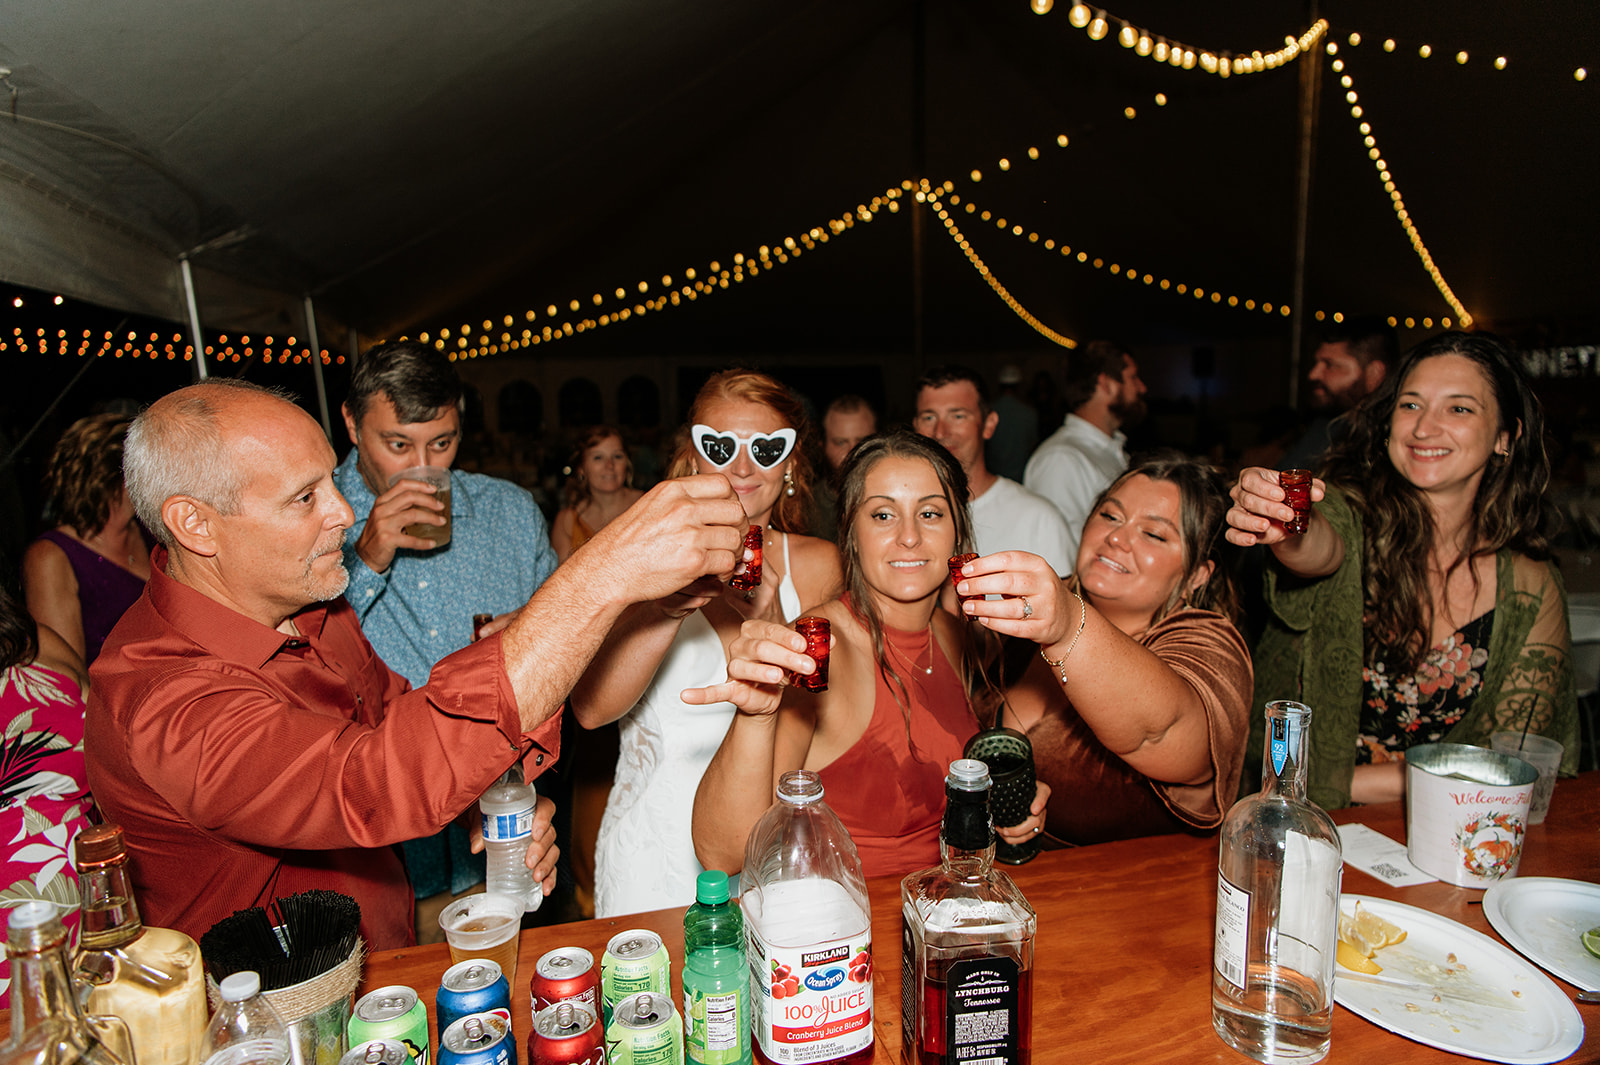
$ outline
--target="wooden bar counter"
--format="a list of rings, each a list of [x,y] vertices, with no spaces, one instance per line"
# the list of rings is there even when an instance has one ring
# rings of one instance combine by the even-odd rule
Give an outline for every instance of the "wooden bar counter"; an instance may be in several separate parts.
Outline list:
[[[1010,872],[1039,914],[1034,976],[1033,1059],[1039,1063],[1236,1063],[1248,1060],[1224,1045],[1210,1028],[1210,986],[1217,861],[1216,839],[1166,836],[1049,852]],[[1600,882],[1600,772],[1558,782],[1547,822],[1529,828],[1519,873]],[[576,945],[600,957],[612,935],[634,927],[659,932],[672,958],[674,1003],[681,1012],[682,909],[524,930],[511,1006],[519,1048],[525,1048],[531,1025],[528,986],[537,958],[554,947]],[[900,1060],[900,910],[897,878],[869,881],[873,915],[876,1062]],[[1463,1058],[1397,1036],[1336,1007],[1329,1063],[1458,1062]],[[1396,888],[1346,865],[1343,891],[1389,898],[1442,915],[1500,941],[1482,912],[1482,892],[1436,883]],[[422,996],[433,1022],[434,995],[450,957],[442,945],[376,953],[369,959],[358,995],[388,984],[410,985]],[[1403,803],[1337,810],[1334,821],[1363,823],[1403,843],[1405,836]],[[1600,1063],[1600,1006],[1578,1006],[1586,1026],[1584,1043],[1568,1062]],[[1575,989],[1553,977],[1564,991]]]

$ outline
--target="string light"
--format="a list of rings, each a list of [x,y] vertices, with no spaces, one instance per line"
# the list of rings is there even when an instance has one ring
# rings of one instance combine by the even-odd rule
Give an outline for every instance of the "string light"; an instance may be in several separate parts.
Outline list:
[[[193,346],[185,342],[181,333],[174,333],[169,341],[162,341],[160,335],[153,332],[141,343],[136,333],[131,331],[118,343],[110,331],[106,332],[96,348],[91,330],[84,329],[79,337],[69,337],[67,329],[58,329],[52,339],[44,328],[35,329],[34,343],[29,344],[20,327],[14,327],[11,340],[0,337],[0,352],[11,350],[28,353],[123,358],[144,358],[193,361]],[[292,350],[296,340],[291,337],[277,356],[280,363],[309,361],[312,355],[308,349]],[[344,356],[333,356],[324,348],[320,353],[324,365],[343,364]],[[221,355],[233,362],[240,362],[239,353],[231,346],[226,346]],[[270,360],[273,337],[265,339]],[[208,357],[215,354],[213,347],[207,344],[205,352]],[[226,336],[220,336],[219,342],[226,344]],[[251,349],[247,348],[243,350],[247,359]],[[240,341],[249,344],[247,336]]]
[[[1390,197],[1393,209],[1421,263],[1436,287],[1459,319],[1462,329],[1470,329],[1473,320],[1471,315],[1457,298],[1428,250],[1412,220],[1386,160],[1377,145],[1371,124],[1364,119],[1364,113],[1353,88],[1354,82],[1343,60],[1335,59],[1331,65],[1335,73],[1341,74],[1341,84],[1352,87],[1347,96],[1352,116],[1358,124],[1358,129],[1385,190]]]
[[[1084,31],[1091,40],[1100,41],[1109,35],[1112,20],[1120,26],[1116,35],[1118,43],[1141,57],[1184,70],[1200,69],[1204,72],[1224,78],[1236,75],[1257,73],[1277,68],[1293,61],[1318,41],[1328,30],[1328,20],[1320,19],[1298,37],[1286,35],[1282,46],[1267,52],[1258,50],[1237,54],[1227,51],[1199,48],[1159,35],[1103,10],[1094,10],[1082,3],[1075,3],[1068,11],[1068,21],[1073,27]],[[1053,0],[1031,0],[1032,9],[1039,14],[1046,14],[1053,6]]]
[[[932,190],[925,180],[919,186],[908,179],[839,216],[798,234],[759,247],[753,256],[737,251],[726,268],[721,261],[712,261],[704,278],[694,266],[684,269],[681,284],[670,273],[659,276],[660,295],[651,295],[657,282],[642,279],[631,290],[625,284],[608,287],[616,304],[608,308],[604,289],[589,296],[593,316],[577,317],[585,303],[570,297],[565,307],[575,316],[558,322],[560,311],[556,303],[547,304],[544,317],[550,322],[537,330],[526,328],[512,334],[509,329],[516,316],[506,313],[501,319],[508,329],[498,331],[487,318],[481,332],[464,323],[453,337],[450,327],[439,328],[431,343],[453,360],[466,360],[525,349],[577,336],[726,291],[820,247],[862,223],[871,223],[880,212],[897,213],[907,192],[922,202]],[[536,321],[538,316],[531,308],[522,314],[527,323]],[[637,302],[627,303],[630,291],[636,291]],[[1038,159],[1038,153],[1032,150],[1028,157]],[[430,333],[419,334],[426,343]],[[1009,160],[1002,160],[1002,168],[1009,167]]]

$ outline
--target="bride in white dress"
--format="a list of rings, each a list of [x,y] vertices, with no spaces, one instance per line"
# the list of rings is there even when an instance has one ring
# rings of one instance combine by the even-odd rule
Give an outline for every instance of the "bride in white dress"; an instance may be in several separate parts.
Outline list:
[[[670,476],[721,471],[739,495],[751,523],[765,529],[762,584],[747,593],[708,578],[663,601],[641,604],[623,616],[570,698],[571,711],[587,729],[620,719],[620,750],[612,790],[600,825],[595,858],[595,915],[601,918],[692,904],[700,865],[694,851],[690,824],[696,788],[734,717],[732,703],[693,706],[682,702],[680,692],[725,681],[728,648],[746,618],[762,617],[790,623],[806,609],[834,597],[842,581],[838,552],[832,543],[799,534],[810,506],[811,472],[804,446],[810,429],[801,404],[785,386],[765,374],[734,370],[714,375],[699,392],[688,416],[693,428],[670,465]],[[641,544],[640,565],[649,566],[649,546]]]

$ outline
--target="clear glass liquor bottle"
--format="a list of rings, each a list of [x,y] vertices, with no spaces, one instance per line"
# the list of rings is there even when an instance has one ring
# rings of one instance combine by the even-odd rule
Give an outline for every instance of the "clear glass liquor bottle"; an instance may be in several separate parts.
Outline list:
[[[1007,874],[993,867],[995,841],[988,803],[991,780],[984,762],[963,758],[952,763],[946,781],[947,804],[940,839],[941,865],[905,876],[901,885],[903,928],[902,981],[902,1056],[918,1065],[939,1065],[978,1059],[998,1065],[1025,1065],[1031,1061],[1032,968],[1037,919],[1034,910]],[[984,1013],[983,1023],[963,1023],[964,1016]]]
[[[52,904],[45,902],[27,902],[11,910],[5,949],[11,970],[10,1009],[11,1015],[11,1038],[0,1059],[4,1065],[59,1065],[134,1065],[131,1056],[125,1061],[102,1042],[103,1034],[127,1048],[127,1028],[114,1018],[98,1018],[99,1024],[92,1026],[80,1007],[67,965],[67,934]]]
[[[1251,1058],[1265,1063],[1313,1063],[1327,1056],[1330,1043],[1338,905],[1342,872],[1341,844],[1335,826],[1326,813],[1306,799],[1310,708],[1290,700],[1266,704],[1267,736],[1261,793],[1236,802],[1221,827],[1212,993],[1213,1027],[1223,1041]]]
[[[74,963],[74,977],[89,988],[85,1004],[91,1014],[120,1016],[129,1029],[137,1065],[192,1065],[199,1060],[208,1017],[208,1002],[200,949],[192,938],[177,930],[144,925],[132,888],[123,831],[115,823],[85,827],[74,843],[82,904],[79,952]]]

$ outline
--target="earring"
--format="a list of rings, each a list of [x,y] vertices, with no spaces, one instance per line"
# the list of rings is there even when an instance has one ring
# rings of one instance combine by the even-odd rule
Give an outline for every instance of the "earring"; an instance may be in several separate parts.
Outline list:
[[[791,472],[786,469],[784,474],[785,492],[788,497],[793,497],[796,491]]]

